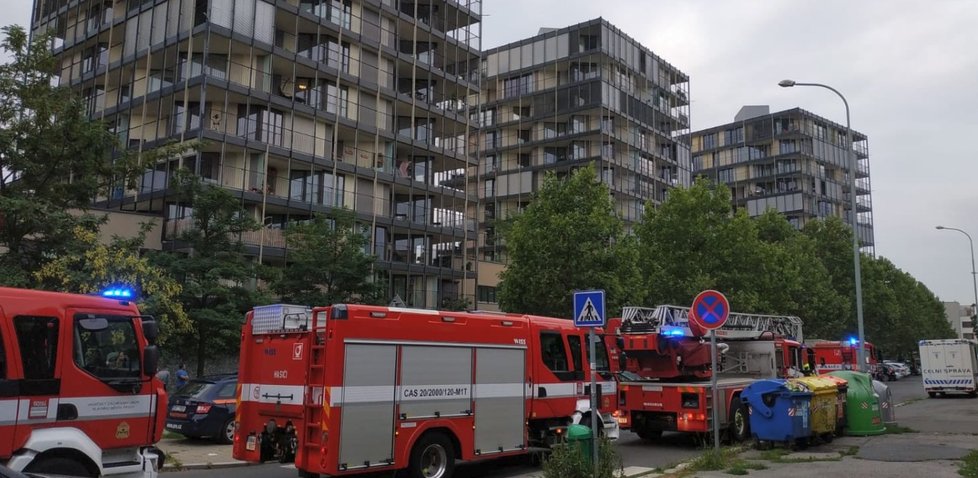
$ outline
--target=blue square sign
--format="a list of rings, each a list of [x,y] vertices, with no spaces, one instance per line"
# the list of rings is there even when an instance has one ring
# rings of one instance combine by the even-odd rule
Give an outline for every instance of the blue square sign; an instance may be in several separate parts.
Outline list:
[[[605,325],[605,292],[602,290],[591,290],[589,291],[580,291],[574,293],[574,324],[579,327],[601,327]]]

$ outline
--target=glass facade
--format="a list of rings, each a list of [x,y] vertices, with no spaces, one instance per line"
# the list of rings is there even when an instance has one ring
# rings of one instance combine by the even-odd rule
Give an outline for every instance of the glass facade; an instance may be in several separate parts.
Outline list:
[[[850,166],[847,156],[845,127],[799,108],[775,113],[768,113],[692,134],[692,165],[694,174],[728,186],[731,190],[734,207],[746,209],[750,216],[757,216],[771,208],[785,215],[791,224],[799,228],[812,219],[836,216],[850,224]],[[874,239],[867,136],[853,130],[853,148],[857,159],[856,188],[858,235],[863,251],[874,253]]]
[[[523,208],[541,184],[548,170],[562,176],[585,164],[594,163],[600,179],[611,188],[618,215],[630,226],[641,219],[647,201],[661,202],[671,187],[689,184],[691,170],[689,140],[689,77],[607,22],[599,19],[558,30],[545,31],[534,37],[484,52],[482,106],[472,117],[483,126],[477,141],[485,150],[479,170],[469,174],[484,205],[477,214],[480,223],[479,261],[506,261],[505,245],[495,237],[489,224]]]
[[[341,206],[352,210],[371,240],[368,252],[377,257],[376,279],[411,307],[435,307],[462,294],[464,280],[473,278],[469,244],[476,238],[475,194],[464,179],[466,170],[477,165],[478,148],[468,141],[479,121],[468,113],[479,105],[481,4],[479,0],[439,1],[355,0],[40,0],[35,3],[33,31],[53,30],[55,37],[52,47],[61,64],[60,82],[83,93],[93,117],[104,119],[128,149],[142,152],[173,141],[203,140],[200,151],[146,166],[136,189],[120,188],[95,204],[105,209],[150,213],[163,217],[163,247],[178,247],[172,240],[188,223],[193,210],[177,204],[169,184],[174,172],[182,167],[233,193],[264,228],[241,237],[251,254],[266,264],[285,265],[289,259],[282,230],[288,225]]]

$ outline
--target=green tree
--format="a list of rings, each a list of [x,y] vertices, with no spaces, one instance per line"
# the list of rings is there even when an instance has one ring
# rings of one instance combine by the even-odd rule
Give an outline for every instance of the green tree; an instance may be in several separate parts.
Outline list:
[[[253,306],[268,301],[262,292],[251,286],[261,271],[245,254],[240,238],[242,232],[258,229],[258,224],[242,207],[240,201],[228,192],[218,187],[202,184],[199,178],[185,171],[180,171],[173,180],[180,205],[188,207],[191,216],[174,224],[177,231],[174,243],[180,244],[179,249],[157,253],[152,256],[155,264],[165,269],[183,285],[178,298],[191,321],[194,330],[177,338],[177,346],[192,353],[196,359],[198,375],[203,374],[206,360],[236,352],[239,346],[240,332],[245,313]]]
[[[49,258],[62,255],[74,237],[76,226],[90,224],[99,220],[84,213],[93,198],[105,195],[111,186],[131,175],[133,163],[125,156],[113,162],[107,160],[115,142],[114,136],[99,122],[89,120],[84,103],[68,87],[55,87],[57,64],[48,47],[49,35],[39,35],[31,42],[23,27],[11,26],[3,29],[5,36],[0,47],[12,60],[0,66],[0,246],[8,251],[0,256],[0,284],[27,287],[34,285],[32,274],[40,269]]]
[[[98,229],[78,224],[73,231],[75,239],[63,254],[45,263],[34,275],[39,286],[46,289],[87,294],[97,292],[112,284],[128,284],[136,287],[140,294],[138,305],[142,313],[154,316],[160,325],[160,343],[164,345],[169,337],[191,331],[191,325],[181,303],[177,299],[182,286],[160,267],[154,264],[140,251],[153,224],[148,223],[142,226],[138,234],[131,238],[114,237],[110,243],[106,244],[99,240]]]
[[[498,291],[498,299],[502,310],[567,318],[572,312],[571,298],[574,290],[601,289],[606,290],[607,315],[616,315],[623,305],[634,303],[640,293],[639,274],[636,261],[637,254],[632,240],[625,236],[623,223],[616,215],[608,187],[598,181],[593,166],[588,165],[573,172],[568,179],[559,179],[552,173],[547,175],[542,186],[525,210],[499,224],[508,262],[506,270],[502,273]]]
[[[286,231],[286,241],[289,249],[288,264],[273,283],[272,290],[281,296],[282,301],[312,306],[323,306],[339,303],[379,303],[382,290],[371,279],[375,258],[363,252],[370,242],[356,223],[353,212],[345,209],[334,209],[329,218],[318,214],[310,222],[291,224]]]
[[[763,254],[756,224],[742,211],[732,213],[730,194],[725,186],[712,187],[706,180],[698,179],[689,189],[679,188],[670,191],[669,198],[658,207],[647,207],[643,221],[635,227],[640,246],[640,262],[648,293],[644,301],[650,305],[664,304],[689,305],[697,293],[706,289],[721,290],[728,298],[734,311],[754,312],[764,306],[759,288],[766,270],[770,270],[770,259]]]

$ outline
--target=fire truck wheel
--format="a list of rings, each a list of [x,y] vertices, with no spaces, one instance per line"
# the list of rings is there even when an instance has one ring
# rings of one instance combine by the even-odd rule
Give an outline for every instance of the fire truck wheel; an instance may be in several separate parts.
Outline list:
[[[742,402],[734,405],[730,427],[730,437],[737,442],[743,442],[749,439],[751,435],[747,406]]]
[[[442,433],[434,432],[429,432],[416,443],[412,450],[408,475],[412,478],[450,478],[453,474],[455,463],[455,451],[451,440]]]
[[[53,456],[39,459],[34,461],[24,469],[30,473],[63,475],[67,476],[86,477],[92,477],[96,475],[91,474],[87,467],[75,460],[69,458]]]
[[[231,417],[225,422],[220,431],[215,437],[215,441],[221,444],[230,444],[233,442],[234,434],[234,417]]]

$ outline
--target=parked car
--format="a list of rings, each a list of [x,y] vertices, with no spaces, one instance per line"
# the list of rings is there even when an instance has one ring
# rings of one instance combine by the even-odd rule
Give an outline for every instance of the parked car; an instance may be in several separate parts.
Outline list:
[[[170,396],[166,426],[166,430],[194,438],[209,437],[219,443],[228,444],[233,441],[234,423],[236,404],[237,374],[204,377],[192,380]]]
[[[884,361],[885,364],[895,367],[899,379],[911,375],[911,371],[909,366],[904,363],[900,362],[892,361]]]

